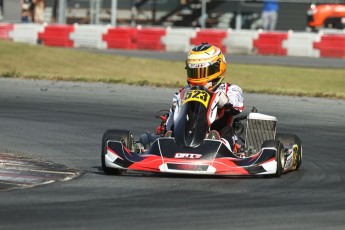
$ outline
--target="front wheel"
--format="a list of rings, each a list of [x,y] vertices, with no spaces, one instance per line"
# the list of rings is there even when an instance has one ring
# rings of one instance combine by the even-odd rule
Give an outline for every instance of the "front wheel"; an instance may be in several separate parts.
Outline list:
[[[280,177],[284,172],[285,160],[284,153],[284,149],[283,145],[280,141],[274,140],[267,140],[262,144],[262,148],[266,148],[268,147],[275,148],[276,150],[276,157],[275,159],[277,163],[277,167],[276,172],[274,175],[276,177]]]
[[[106,175],[119,175],[121,174],[123,170],[114,168],[107,167],[105,161],[105,157],[107,153],[107,142],[110,140],[116,141],[120,141],[126,148],[131,149],[132,149],[133,145],[133,138],[131,133],[127,130],[118,130],[110,129],[112,130],[108,130],[103,134],[102,141],[102,147],[101,156],[102,168]]]
[[[294,155],[293,156],[293,168],[291,169],[297,170],[299,169],[302,163],[302,142],[300,138],[296,135],[295,134],[281,133],[277,133],[276,136],[276,140],[279,140],[284,146],[284,148],[288,149],[292,149]]]

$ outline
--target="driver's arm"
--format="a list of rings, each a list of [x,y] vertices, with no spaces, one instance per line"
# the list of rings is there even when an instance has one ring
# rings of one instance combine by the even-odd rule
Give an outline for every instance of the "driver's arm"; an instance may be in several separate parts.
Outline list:
[[[242,112],[244,105],[243,91],[242,90],[239,86],[235,85],[226,85],[225,87],[221,87],[215,92],[219,94],[219,98],[218,107],[231,106],[231,107],[239,112]]]
[[[178,102],[178,98],[180,97],[180,93],[176,92],[178,93],[175,93],[173,97],[173,101],[169,111],[168,117],[166,123],[166,131],[170,131],[174,123],[174,112]]]

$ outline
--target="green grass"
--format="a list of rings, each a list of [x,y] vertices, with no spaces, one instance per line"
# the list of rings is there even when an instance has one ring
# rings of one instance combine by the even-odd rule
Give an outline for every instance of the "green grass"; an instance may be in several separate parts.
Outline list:
[[[178,61],[167,61],[120,56],[94,53],[72,49],[66,49],[38,46],[34,46],[6,41],[0,41],[0,77],[22,78],[79,81],[94,82],[118,83],[142,85],[149,85],[161,87],[179,87],[186,84],[184,65],[184,60]],[[345,69],[321,69],[294,67],[290,67],[259,65],[251,65],[233,64],[229,63],[225,81],[240,85],[245,92],[290,95],[340,98],[345,100]]]
[[[331,69],[287,67],[249,65],[235,65],[234,68],[235,80],[239,82],[247,92],[251,92],[288,95],[307,96],[322,97],[345,98],[345,69]]]

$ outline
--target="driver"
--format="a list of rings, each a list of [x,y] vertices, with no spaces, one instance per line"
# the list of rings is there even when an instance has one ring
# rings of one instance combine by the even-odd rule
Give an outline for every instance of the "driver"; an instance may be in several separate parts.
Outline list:
[[[235,152],[240,147],[237,143],[237,137],[231,125],[233,116],[241,113],[244,107],[244,100],[242,90],[239,86],[226,83],[222,83],[226,69],[226,61],[224,56],[219,48],[207,43],[203,43],[196,46],[189,51],[186,62],[187,78],[188,86],[184,87],[174,94],[172,105],[170,109],[166,123],[166,131],[172,131],[174,126],[173,114],[181,93],[183,89],[191,86],[200,85],[215,93],[219,94],[218,108],[223,108],[225,109],[219,109],[220,113],[218,116],[220,117],[211,124],[211,130],[215,130],[220,134],[217,134],[229,149]]]

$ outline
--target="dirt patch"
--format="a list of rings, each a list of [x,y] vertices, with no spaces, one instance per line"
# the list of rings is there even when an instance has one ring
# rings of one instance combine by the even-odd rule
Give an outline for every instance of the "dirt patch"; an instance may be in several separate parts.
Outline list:
[[[62,181],[67,181],[76,178],[82,174],[82,170],[67,168],[66,166],[47,161],[44,161],[15,154],[9,153],[0,153],[0,191],[6,190],[28,188],[44,184],[47,184]]]

